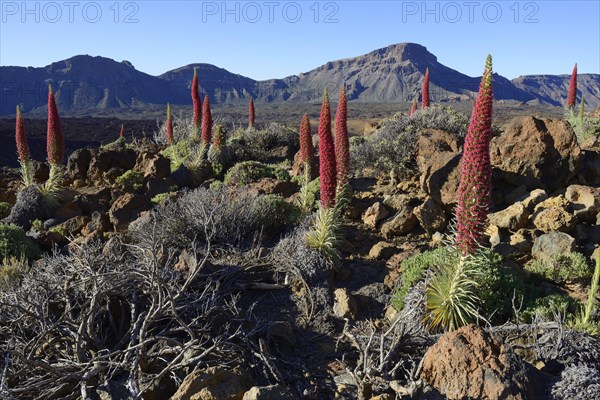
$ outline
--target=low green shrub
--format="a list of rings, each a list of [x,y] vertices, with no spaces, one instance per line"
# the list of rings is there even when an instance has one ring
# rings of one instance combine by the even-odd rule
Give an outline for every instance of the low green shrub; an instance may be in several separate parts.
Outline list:
[[[226,172],[224,179],[224,183],[227,185],[233,185],[240,186],[255,182],[263,178],[277,178],[275,170],[272,166],[256,161],[245,161],[236,164]]]
[[[427,271],[432,268],[443,263],[454,261],[454,254],[448,247],[441,247],[440,248],[429,250],[404,260],[400,265],[400,271],[401,275],[399,287],[396,289],[392,299],[392,305],[398,310],[404,309],[404,300],[411,288],[418,282],[424,279]]]
[[[12,224],[8,225],[0,223],[0,260],[11,258],[16,258],[18,259],[23,256],[28,260],[33,260],[39,257],[41,253],[39,248],[31,238],[27,237],[25,232],[21,227]]]
[[[123,186],[124,189],[128,191],[140,191],[143,187],[144,179],[143,175],[139,172],[133,170],[129,170],[120,176],[116,178],[116,184]]]
[[[228,145],[231,152],[237,161],[244,161],[255,160],[264,162],[272,158],[272,150],[278,147],[290,146],[295,153],[299,148],[299,144],[298,133],[294,130],[290,129],[279,123],[272,123],[264,129],[260,130],[252,128],[235,130],[228,141]]]
[[[459,284],[464,284],[466,295],[462,299],[477,309],[480,315],[489,320],[503,322],[509,319],[512,315],[513,297],[517,303],[524,298],[526,291],[522,282],[513,275],[509,269],[505,266],[501,257],[490,249],[482,249],[475,254],[465,259],[463,270],[456,272],[461,260],[460,254],[452,247],[441,247],[424,252],[403,261],[400,266],[401,282],[392,299],[392,305],[399,310],[404,307],[404,300],[411,288],[418,282],[424,279],[428,270],[432,271],[432,282],[435,287],[429,287],[438,295],[434,297],[450,302],[448,296],[455,296],[461,289]],[[433,310],[435,304],[429,304]]]
[[[158,194],[151,198],[151,203],[154,205],[158,205],[163,203],[168,199],[170,198],[171,193],[167,192],[168,193],[162,193]]]
[[[270,195],[263,195],[258,197],[254,205],[257,209],[257,212],[263,212],[269,216],[269,220],[263,227],[264,230],[268,232],[272,228],[292,225],[297,223],[301,217],[301,213],[297,206],[288,202],[281,195],[268,194]]]
[[[593,269],[588,263],[584,255],[576,252],[572,252],[567,255],[555,255],[543,260],[538,259],[532,260],[525,265],[525,269],[530,272],[545,279],[556,282],[573,279],[590,277],[593,273]]]
[[[410,117],[403,112],[397,114],[383,122],[381,127],[373,134],[363,140],[352,140],[351,155],[352,163],[355,173],[367,175],[387,175],[393,170],[395,175],[402,178],[414,174],[416,170],[415,148],[419,134],[422,130],[427,128],[443,130],[457,137],[464,137],[468,126],[468,117],[449,107],[435,105],[422,110],[418,110],[414,115]]]
[[[0,219],[6,218],[10,213],[12,208],[11,204],[10,204],[6,202],[0,202]]]
[[[522,317],[524,321],[529,323],[533,321],[536,315],[543,320],[548,321],[554,321],[559,314],[562,318],[577,311],[579,307],[579,303],[569,296],[560,294],[552,294],[535,299],[522,313]]]
[[[0,289],[3,290],[15,286],[20,280],[23,274],[27,271],[28,267],[28,263],[27,259],[23,256],[19,257],[14,257],[10,256],[12,257],[7,257],[1,260],[0,269]]]
[[[171,160],[171,171],[175,171],[185,162],[192,157],[194,147],[192,143],[191,139],[183,139],[185,140],[177,141],[160,152],[161,154]]]

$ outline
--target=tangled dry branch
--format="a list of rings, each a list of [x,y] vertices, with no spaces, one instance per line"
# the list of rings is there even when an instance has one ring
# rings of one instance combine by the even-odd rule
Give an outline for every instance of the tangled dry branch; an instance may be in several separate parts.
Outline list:
[[[17,287],[0,293],[0,341],[3,353],[4,368],[0,370],[0,394],[15,399],[54,398],[89,398],[91,391],[103,384],[122,382],[130,398],[138,399],[158,385],[176,384],[195,367],[208,364],[217,359],[221,365],[236,361],[243,355],[233,342],[241,335],[235,290],[238,271],[232,268],[213,269],[207,259],[208,251],[194,251],[186,273],[177,272],[173,268],[177,258],[163,244],[154,230],[149,229],[144,239],[132,244],[114,240],[106,246],[96,242],[77,249],[66,255],[54,255],[32,270]]]

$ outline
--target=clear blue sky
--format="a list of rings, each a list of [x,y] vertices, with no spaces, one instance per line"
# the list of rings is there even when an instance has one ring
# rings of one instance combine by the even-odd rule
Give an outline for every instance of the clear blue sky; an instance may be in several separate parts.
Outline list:
[[[600,73],[600,1],[403,1],[254,1],[225,2],[219,1],[105,1],[69,0],[26,2],[1,0],[0,65],[41,66],[79,54],[100,55],[118,60],[130,60],[137,69],[155,75],[194,62],[210,63],[255,79],[279,78],[310,70],[328,61],[356,56],[394,43],[415,42],[426,46],[443,64],[472,76],[480,76],[487,53],[493,54],[495,71],[509,78],[530,74],[569,74],[577,61],[580,73]]]

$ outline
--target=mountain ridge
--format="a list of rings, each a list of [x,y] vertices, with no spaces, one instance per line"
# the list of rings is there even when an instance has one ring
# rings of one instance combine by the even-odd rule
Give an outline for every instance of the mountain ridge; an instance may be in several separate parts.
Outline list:
[[[325,85],[334,94],[344,82],[350,100],[362,102],[408,102],[419,96],[425,70],[429,67],[431,79],[430,90],[432,101],[440,102],[457,101],[470,101],[476,94],[480,77],[471,77],[438,62],[437,57],[424,46],[413,43],[398,43],[369,52],[360,56],[330,61],[309,71],[286,77],[259,81],[207,63],[194,63],[173,69],[156,76],[137,70],[131,62],[124,60],[120,62],[101,56],[78,55],[40,67],[0,66],[0,86],[3,100],[0,106],[0,115],[14,115],[16,105],[20,103],[25,113],[41,113],[45,107],[48,82],[53,84],[59,108],[64,115],[92,113],[99,110],[119,109],[167,103],[186,105],[191,104],[190,89],[194,66],[198,69],[201,95],[208,94],[213,104],[232,104],[253,98],[259,102],[319,102]],[[526,75],[511,80],[494,73],[495,99],[522,102],[535,101],[557,106],[563,104],[568,88],[569,75]],[[578,78],[580,91],[589,108],[597,107],[600,102],[600,74],[580,74]]]

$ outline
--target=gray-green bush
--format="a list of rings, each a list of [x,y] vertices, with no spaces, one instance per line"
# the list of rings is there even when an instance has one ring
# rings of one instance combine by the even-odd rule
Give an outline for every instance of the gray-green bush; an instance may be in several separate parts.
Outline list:
[[[449,107],[435,105],[422,110],[418,110],[413,116],[409,116],[404,113],[398,113],[391,118],[385,120],[379,130],[363,141],[353,141],[351,153],[352,164],[356,173],[363,173],[368,175],[389,174],[393,169],[397,176],[403,177],[410,175],[416,171],[414,152],[417,139],[422,130],[428,128],[443,130],[459,137],[464,137],[468,126],[468,117]]]

